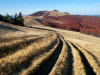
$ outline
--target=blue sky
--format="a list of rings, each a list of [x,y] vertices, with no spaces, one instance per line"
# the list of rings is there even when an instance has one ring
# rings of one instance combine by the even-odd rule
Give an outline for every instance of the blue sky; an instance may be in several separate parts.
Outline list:
[[[14,15],[16,13],[22,12],[23,15],[26,15],[34,13],[34,12],[47,10],[50,11],[55,9],[61,12],[67,12],[71,14],[76,15],[76,14],[79,15],[100,15],[100,0],[0,0],[0,14],[5,15],[6,15],[7,12],[9,15]]]

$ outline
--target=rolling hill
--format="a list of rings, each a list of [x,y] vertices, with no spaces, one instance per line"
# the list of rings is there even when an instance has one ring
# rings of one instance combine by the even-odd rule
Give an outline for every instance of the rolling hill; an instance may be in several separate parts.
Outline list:
[[[31,16],[56,16],[54,17],[66,15],[71,15],[67,13],[62,13],[56,10],[51,10],[53,11],[39,11],[35,13],[28,15]]]
[[[94,37],[89,35],[81,34],[82,33],[72,31],[54,28],[40,24],[41,25],[32,24],[31,27],[26,26],[28,27],[19,26],[3,22],[0,22],[0,75],[42,75],[99,75],[100,73],[100,66],[99,68],[100,62],[100,38]]]
[[[67,13],[62,13],[56,10],[51,10],[53,11],[41,11],[34,13],[28,16],[30,16],[37,17],[35,16],[40,17],[42,17],[40,18],[42,19],[38,18],[38,21],[45,25],[54,27],[58,28],[65,29],[73,31],[76,31],[90,35],[91,35],[95,36],[100,37],[100,17],[88,16],[75,15],[71,15]]]
[[[99,30],[99,18],[89,16],[71,15],[59,12],[57,10],[53,10],[53,11],[38,12],[30,15],[31,16],[23,16],[25,26],[20,26],[4,22],[0,21],[0,75],[100,75],[100,38],[98,37],[93,36],[80,33],[82,30],[83,28],[83,33],[85,33],[91,30],[91,31],[95,32],[96,30],[97,32],[93,34],[99,35],[97,33]]]

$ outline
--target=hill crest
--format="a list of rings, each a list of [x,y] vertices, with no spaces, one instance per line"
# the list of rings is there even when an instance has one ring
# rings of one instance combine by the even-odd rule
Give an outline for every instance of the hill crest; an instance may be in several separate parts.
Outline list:
[[[60,12],[57,10],[54,10],[50,11],[39,11],[29,15],[30,16],[51,16],[58,17],[59,16],[70,15],[69,13],[64,13]]]

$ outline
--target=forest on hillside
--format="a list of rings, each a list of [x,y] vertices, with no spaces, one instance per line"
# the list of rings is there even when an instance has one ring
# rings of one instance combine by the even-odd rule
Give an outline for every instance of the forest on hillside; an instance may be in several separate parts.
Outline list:
[[[69,30],[76,31],[87,34],[95,36],[100,37],[100,17],[85,16],[75,15],[66,15],[64,16],[55,17],[51,16],[44,16],[44,18],[58,21],[62,21],[64,23],[62,24],[57,23],[46,21],[44,21],[43,24],[58,28],[65,29]]]

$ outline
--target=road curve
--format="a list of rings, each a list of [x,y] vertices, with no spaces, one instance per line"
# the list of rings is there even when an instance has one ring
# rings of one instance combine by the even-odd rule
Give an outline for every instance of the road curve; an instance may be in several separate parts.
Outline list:
[[[64,36],[59,33],[57,33],[53,31],[49,31],[49,33],[45,35],[37,36],[18,37],[16,38],[2,39],[6,41],[0,41],[0,75],[100,75],[100,67],[99,62],[95,55],[91,52],[82,47],[77,42],[69,41],[71,40],[66,40]]]

